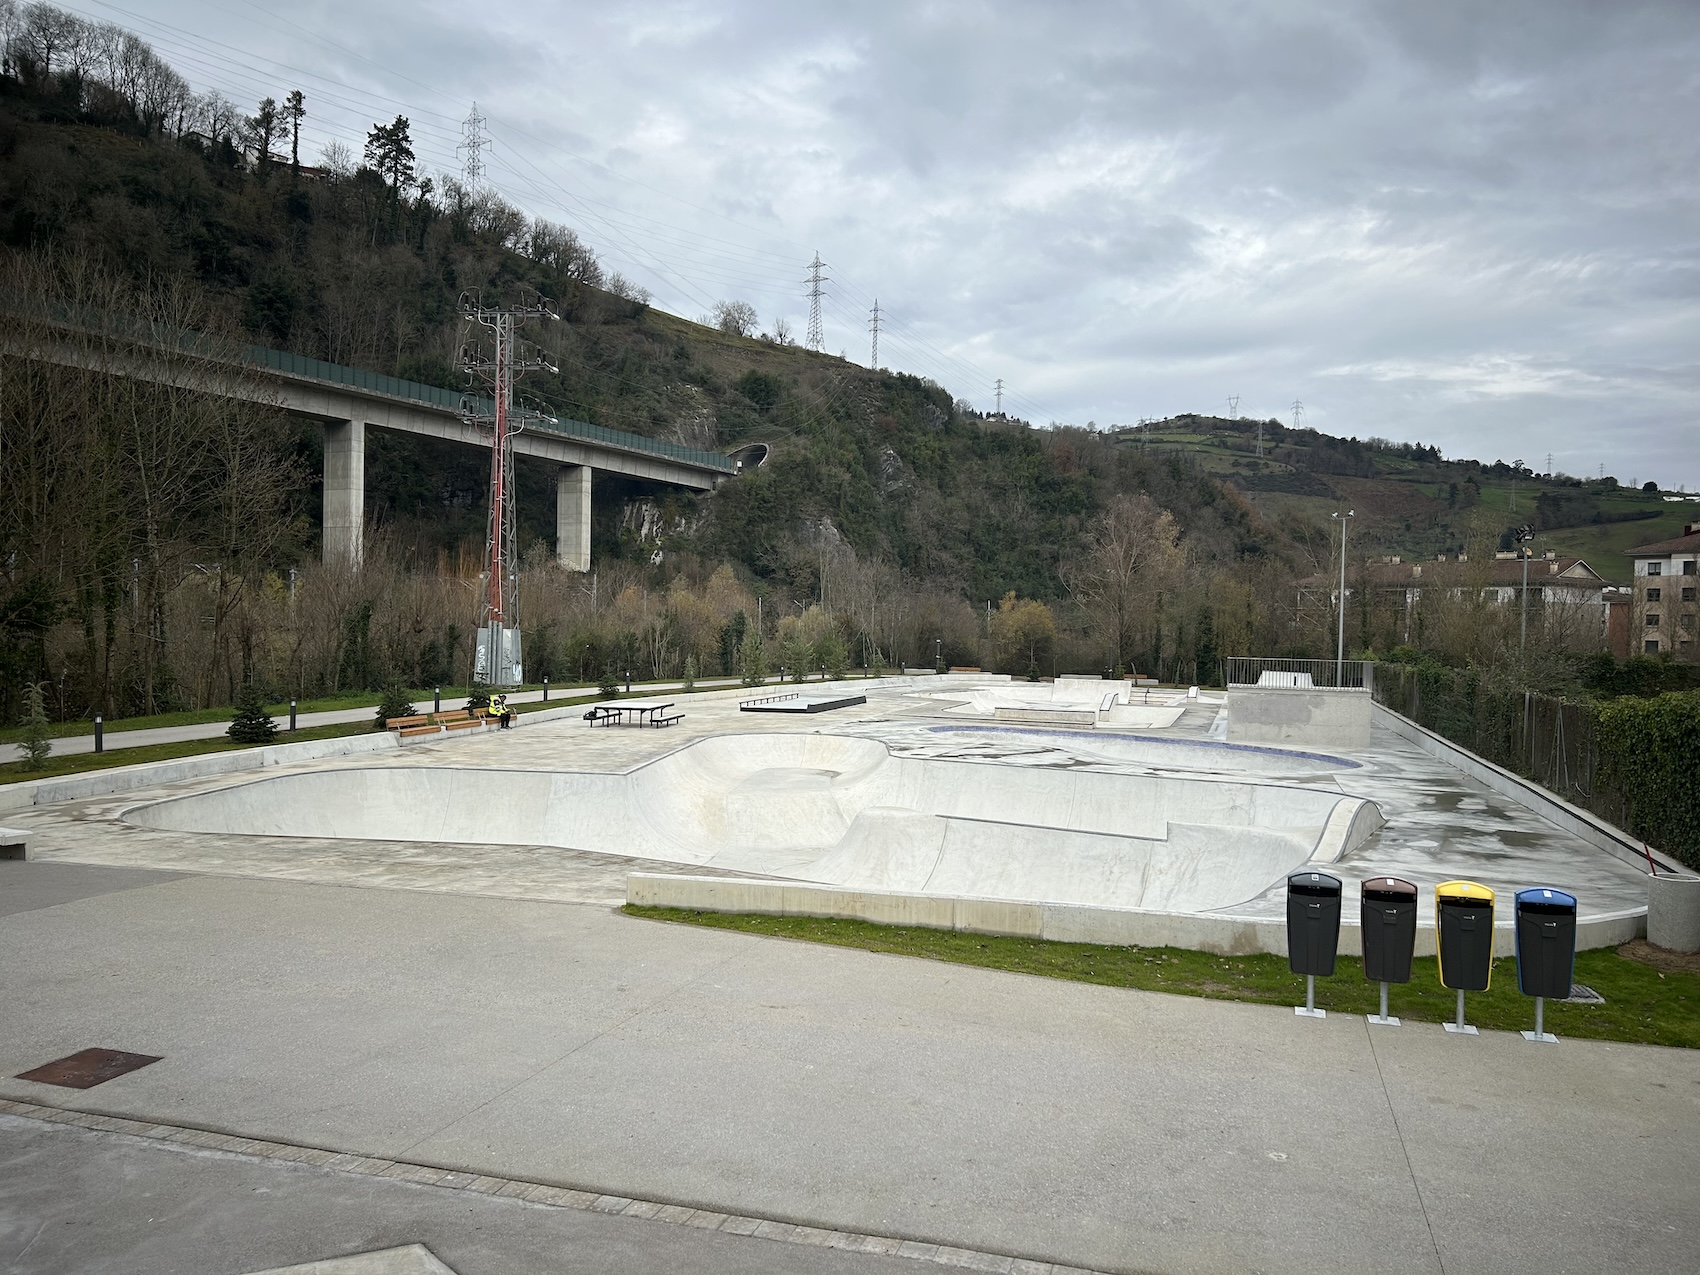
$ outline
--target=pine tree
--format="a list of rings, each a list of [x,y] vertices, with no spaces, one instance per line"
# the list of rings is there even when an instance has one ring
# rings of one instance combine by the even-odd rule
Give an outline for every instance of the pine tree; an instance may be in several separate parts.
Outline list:
[[[25,713],[20,723],[25,733],[23,741],[15,746],[24,756],[23,765],[26,770],[44,770],[52,747],[48,734],[49,724],[45,709],[44,689],[41,683],[29,683],[24,690]]]
[[[698,669],[695,654],[687,655],[684,667],[683,676],[683,691],[688,692],[694,691]]]
[[[619,693],[618,678],[613,665],[607,662],[601,666],[599,685],[599,697],[605,700],[617,698]]]
[[[386,684],[381,702],[377,711],[377,719],[375,729],[384,730],[388,719],[408,717],[415,715],[415,706],[400,682],[393,679]]]
[[[765,683],[767,671],[767,660],[763,641],[759,632],[751,632],[745,637],[741,651],[742,681],[745,686],[759,686]]]
[[[261,744],[273,742],[277,733],[277,726],[267,711],[264,700],[257,686],[250,682],[244,686],[238,699],[236,712],[227,733],[234,742],[246,744]]]

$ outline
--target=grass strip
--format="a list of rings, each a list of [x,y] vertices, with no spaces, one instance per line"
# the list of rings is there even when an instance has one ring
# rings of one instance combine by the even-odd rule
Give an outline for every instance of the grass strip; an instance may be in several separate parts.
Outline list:
[[[1261,1004],[1302,1005],[1305,979],[1290,972],[1285,957],[1264,954],[1228,957],[1168,947],[1117,947],[878,924],[847,919],[736,914],[629,905],[623,911],[636,917],[827,944],[1100,985]],[[1700,1049],[1700,973],[1664,972],[1620,955],[1614,948],[1577,953],[1574,978],[1605,997],[1605,1005],[1547,1002],[1545,1029],[1559,1036]],[[1513,1031],[1533,1028],[1533,1002],[1518,991],[1514,958],[1496,960],[1489,991],[1467,994],[1466,1021],[1481,1028]],[[1439,985],[1435,959],[1417,958],[1411,983],[1391,986],[1389,1013],[1409,1021],[1439,1023],[1453,1019],[1456,993]],[[1333,978],[1317,980],[1316,1005],[1331,1012],[1360,1015],[1378,1013],[1378,985],[1363,980],[1360,959],[1342,956]]]
[[[193,756],[241,750],[265,745],[236,744],[225,737],[217,737],[122,749],[108,752],[50,756],[45,769],[25,770],[21,762],[0,764],[0,785]],[[294,731],[280,730],[272,744],[283,744],[371,733],[371,725],[364,723],[345,723]]]

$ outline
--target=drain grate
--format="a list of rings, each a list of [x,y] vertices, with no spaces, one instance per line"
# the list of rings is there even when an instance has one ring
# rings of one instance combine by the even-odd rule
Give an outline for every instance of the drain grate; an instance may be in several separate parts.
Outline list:
[[[153,1056],[100,1048],[89,1048],[20,1074],[14,1078],[76,1089],[88,1089],[161,1060],[161,1056]]]
[[[1594,989],[1586,985],[1578,983],[1573,983],[1570,990],[1570,994],[1564,1003],[1589,1004],[1604,1004],[1606,999]]]

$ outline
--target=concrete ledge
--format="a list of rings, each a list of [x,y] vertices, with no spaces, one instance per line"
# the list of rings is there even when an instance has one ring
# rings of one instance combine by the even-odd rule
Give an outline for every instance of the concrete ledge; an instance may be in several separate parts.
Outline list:
[[[1369,746],[1372,698],[1366,690],[1326,688],[1258,688],[1232,687],[1226,693],[1227,738],[1230,742],[1319,746],[1351,749]]]
[[[1097,722],[1097,711],[1093,709],[1078,709],[1031,707],[1011,707],[999,706],[994,709],[994,718],[999,721],[1045,725],[1061,725],[1095,727]]]
[[[327,739],[268,745],[262,747],[104,769],[61,778],[35,780],[0,786],[0,810],[86,799],[182,781],[333,757],[397,750],[401,745],[393,733],[385,731]]]
[[[31,857],[29,851],[30,833],[25,830],[9,828],[0,828],[0,860],[27,860]]]
[[[1377,702],[1373,707],[1374,722],[1495,791],[1517,802],[1542,818],[1645,872],[1647,857],[1641,842],[1598,816],[1568,802],[1544,788],[1477,755]],[[1653,857],[1661,872],[1680,873],[1687,869],[1656,852]]]
[[[874,923],[1113,946],[1169,946],[1224,955],[1287,954],[1285,921],[1242,918],[1220,914],[1167,912],[857,889],[774,880],[632,873],[627,879],[628,904],[725,913],[853,919]],[[1638,910],[1583,918],[1577,926],[1577,950],[1614,947],[1645,933],[1645,912]],[[1504,909],[1495,930],[1495,956],[1509,956],[1515,952],[1515,933]],[[1348,922],[1341,927],[1339,951],[1346,955],[1362,955],[1361,928]],[[1433,922],[1418,928],[1415,954],[1430,957],[1436,952]]]

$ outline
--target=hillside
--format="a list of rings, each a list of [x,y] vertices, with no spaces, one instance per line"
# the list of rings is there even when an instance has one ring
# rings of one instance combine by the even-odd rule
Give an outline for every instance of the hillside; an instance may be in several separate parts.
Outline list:
[[[1507,462],[1441,458],[1433,448],[1378,439],[1338,438],[1309,429],[1296,430],[1275,420],[1263,422],[1263,452],[1258,455],[1258,422],[1186,415],[1118,432],[1121,444],[1147,454],[1179,457],[1231,485],[1270,522],[1291,528],[1306,523],[1326,523],[1333,512],[1347,506],[1356,510],[1351,534],[1360,552],[1418,559],[1460,552],[1489,539],[1499,549],[1510,548],[1510,529],[1533,525],[1536,549],[1581,556],[1606,579],[1626,583],[1631,576],[1625,549],[1681,534],[1682,527],[1700,516],[1700,499],[1673,499],[1673,494],[1625,488],[1613,477],[1587,479],[1515,469]]]
[[[363,164],[345,152],[319,168],[292,164],[264,121],[178,87],[174,108],[143,107],[111,87],[34,68],[24,59],[0,76],[0,259],[12,289],[49,299],[459,390],[463,300],[551,299],[562,318],[526,329],[559,371],[528,374],[521,397],[560,416],[707,449],[767,444],[766,463],[700,497],[602,474],[595,484],[592,574],[572,577],[553,565],[554,474],[523,459],[518,468],[521,605],[529,671],[584,680],[611,669],[738,671],[748,632],[774,643],[770,664],[988,662],[1034,672],[1138,667],[1168,678],[1209,678],[1227,652],[1323,655],[1332,649],[1331,603],[1294,586],[1336,561],[1332,511],[1355,507],[1351,560],[1480,550],[1533,521],[1539,547],[1581,553],[1608,578],[1625,575],[1622,547],[1674,534],[1696,510],[1615,485],[1443,457],[1419,444],[1340,438],[1266,422],[1261,456],[1254,422],[1191,415],[1116,433],[985,417],[936,382],[809,351],[736,320],[716,327],[657,311],[570,228],[526,216],[493,191],[414,173],[405,120],[375,124]],[[56,716],[226,703],[247,679],[311,694],[396,679],[424,686],[467,677],[484,538],[487,452],[374,429],[367,434],[367,561],[354,575],[319,564],[322,434],[315,423],[142,389],[121,377],[49,367],[9,353],[0,383],[0,546],[7,564],[0,606],[0,709],[13,713],[24,682],[52,680]],[[1474,624],[1447,658],[1482,659],[1504,646],[1495,626]],[[1364,611],[1354,640],[1386,647],[1400,626]]]

